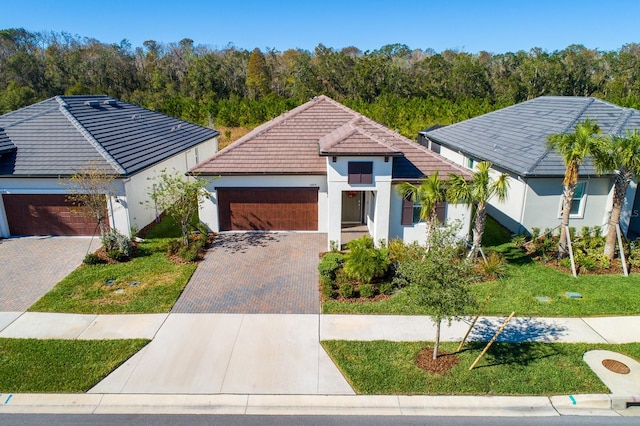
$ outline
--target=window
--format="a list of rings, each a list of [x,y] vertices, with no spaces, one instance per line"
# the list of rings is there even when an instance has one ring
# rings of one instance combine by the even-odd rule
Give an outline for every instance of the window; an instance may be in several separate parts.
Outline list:
[[[469,169],[473,169],[474,167],[475,161],[473,157],[468,157],[467,162],[467,166]]]
[[[412,225],[425,221],[420,218],[421,205],[419,203],[415,203],[408,198],[404,198],[402,207],[401,224],[404,225]],[[437,218],[440,223],[444,223],[445,219],[446,203],[442,202],[437,204],[436,209]]]
[[[348,184],[373,184],[372,174],[373,162],[348,162]]]
[[[587,196],[586,191],[587,182],[577,182],[571,205],[569,218],[582,218],[584,214],[584,210]],[[563,203],[561,198],[559,218],[562,216]]]

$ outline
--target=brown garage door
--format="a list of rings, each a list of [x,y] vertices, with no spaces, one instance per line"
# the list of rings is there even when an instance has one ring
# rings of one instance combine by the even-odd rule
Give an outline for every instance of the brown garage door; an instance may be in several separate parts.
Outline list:
[[[306,188],[263,188],[259,189],[233,188],[218,189],[218,202],[220,226],[220,230],[318,230],[318,190]]]
[[[99,232],[96,228],[96,221],[86,218],[79,209],[66,200],[63,194],[6,194],[2,196],[11,235],[61,235],[67,236],[92,235]]]

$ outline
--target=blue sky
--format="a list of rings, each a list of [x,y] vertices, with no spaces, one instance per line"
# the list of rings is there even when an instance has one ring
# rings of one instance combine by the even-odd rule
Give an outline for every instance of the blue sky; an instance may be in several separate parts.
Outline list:
[[[0,28],[24,28],[31,31],[62,31],[108,43],[118,43],[125,38],[136,48],[149,39],[167,43],[191,37],[196,45],[201,44],[214,48],[223,48],[230,44],[247,49],[275,49],[281,51],[292,48],[311,50],[320,43],[337,49],[353,45],[363,51],[376,49],[386,44],[403,43],[414,49],[457,50],[475,53],[483,50],[494,53],[523,50],[539,47],[550,52],[575,44],[607,51],[616,50],[630,42],[640,43],[640,0],[540,0],[536,1],[520,0],[383,1],[375,0],[364,1],[332,0],[308,1],[303,0],[223,1],[188,0],[176,1],[152,0],[9,0],[3,4],[0,16]]]

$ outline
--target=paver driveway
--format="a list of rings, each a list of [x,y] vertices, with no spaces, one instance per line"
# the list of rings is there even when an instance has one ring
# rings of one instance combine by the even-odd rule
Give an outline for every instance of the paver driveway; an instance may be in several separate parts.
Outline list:
[[[311,314],[320,312],[317,268],[320,252],[326,250],[327,234],[307,233],[222,233],[217,236],[212,248],[207,252],[205,259],[201,262],[184,291],[172,310],[173,313],[240,313],[247,314],[258,313]]]
[[[1,267],[0,278],[0,312],[22,312],[27,309],[64,277],[80,265],[88,250],[95,251],[100,245],[99,238],[77,237],[26,237],[0,240],[0,263]]]

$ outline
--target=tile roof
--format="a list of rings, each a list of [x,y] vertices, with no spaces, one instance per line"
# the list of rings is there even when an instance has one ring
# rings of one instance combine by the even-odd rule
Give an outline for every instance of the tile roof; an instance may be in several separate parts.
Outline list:
[[[17,148],[13,156],[0,157],[0,175],[52,176],[73,174],[89,162],[108,166],[114,174],[130,175],[217,136],[219,132],[181,120],[103,95],[89,96],[58,96],[4,115],[0,116],[0,126],[13,145]],[[0,131],[0,147],[3,141]]]
[[[16,149],[16,147],[5,132],[4,129],[0,128],[0,155],[12,151]]]
[[[415,180],[439,170],[441,176],[445,178],[452,173],[468,175],[467,170],[451,162],[393,131],[327,97],[322,95],[262,125],[205,161],[191,169],[193,173],[206,175],[311,174],[326,175],[326,156],[336,155],[351,156],[365,155],[370,156],[393,156],[393,178],[399,180]]]
[[[596,120],[603,134],[622,134],[627,130],[640,128],[640,111],[622,107],[591,97],[574,97],[544,96],[445,127],[420,132],[432,141],[463,152],[477,159],[490,161],[496,165],[522,176],[564,176],[565,168],[562,158],[556,151],[549,151],[545,145],[549,135],[572,132],[576,124],[587,119]],[[588,160],[580,169],[581,175],[596,175],[595,170]]]

